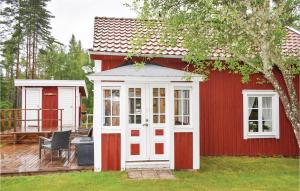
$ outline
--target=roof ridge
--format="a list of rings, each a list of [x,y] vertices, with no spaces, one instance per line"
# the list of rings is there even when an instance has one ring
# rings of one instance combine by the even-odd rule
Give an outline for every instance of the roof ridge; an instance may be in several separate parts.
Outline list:
[[[114,17],[100,16],[95,16],[95,19],[108,19],[123,20],[138,20],[138,18],[134,18],[124,17]]]

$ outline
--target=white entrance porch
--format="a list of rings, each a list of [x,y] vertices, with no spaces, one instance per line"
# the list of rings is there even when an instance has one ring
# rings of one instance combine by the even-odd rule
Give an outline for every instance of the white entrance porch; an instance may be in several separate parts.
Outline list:
[[[174,133],[181,133],[188,132],[193,134],[192,139],[192,169],[199,169],[200,165],[199,142],[199,82],[202,76],[153,64],[146,64],[139,69],[131,64],[108,70],[101,72],[97,72],[89,76],[89,79],[94,82],[94,133],[95,171],[107,170],[112,165],[120,164],[120,170],[132,168],[165,168],[174,169],[175,161]],[[116,140],[112,143],[107,141],[106,135],[120,135],[120,144],[115,144]],[[189,81],[185,81],[187,76],[191,77]],[[117,161],[116,164],[110,161]],[[118,161],[118,152],[120,156]]]

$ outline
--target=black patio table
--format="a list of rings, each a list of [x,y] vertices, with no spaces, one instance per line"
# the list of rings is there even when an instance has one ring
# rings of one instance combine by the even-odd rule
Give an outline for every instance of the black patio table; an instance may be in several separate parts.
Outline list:
[[[94,165],[94,142],[92,137],[75,137],[70,143],[75,145],[77,160],[78,165],[81,166],[85,166]]]

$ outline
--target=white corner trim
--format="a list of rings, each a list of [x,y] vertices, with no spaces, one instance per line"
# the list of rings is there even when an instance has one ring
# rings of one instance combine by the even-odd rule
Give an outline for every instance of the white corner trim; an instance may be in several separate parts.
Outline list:
[[[274,138],[279,139],[280,137],[280,133],[279,112],[279,96],[277,92],[273,90],[244,90],[242,91],[243,97],[243,137],[244,139],[263,138]],[[262,131],[256,132],[250,132],[248,131],[249,127],[248,120],[249,113],[248,104],[248,97],[251,97],[249,96],[254,96],[259,97],[260,100],[262,98],[260,97],[268,96],[272,97],[272,132],[260,132]],[[258,107],[259,116],[258,120],[260,125],[261,121],[261,113],[262,107],[260,101],[259,102],[259,109]]]
[[[100,172],[102,167],[102,131],[101,126],[102,122],[101,111],[102,106],[101,105],[102,101],[101,82],[95,82],[94,85],[94,110],[93,125],[94,131],[93,129],[94,145],[94,171],[96,172]]]

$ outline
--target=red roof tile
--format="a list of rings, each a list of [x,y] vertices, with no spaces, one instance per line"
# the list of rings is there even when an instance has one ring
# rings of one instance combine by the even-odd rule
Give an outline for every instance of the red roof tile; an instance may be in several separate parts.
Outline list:
[[[179,38],[176,47],[167,47],[159,43],[159,29],[160,25],[159,24],[155,27],[151,31],[147,30],[143,24],[136,19],[128,18],[115,18],[99,17],[95,17],[94,30],[94,38],[93,47],[91,51],[104,53],[125,54],[130,53],[132,46],[131,44],[135,34],[139,31],[143,34],[146,34],[150,32],[151,36],[149,40],[147,40],[146,44],[141,48],[140,53],[148,55],[158,55],[180,57],[184,56],[188,51],[181,46],[182,38]],[[288,27],[288,33],[287,40],[283,46],[283,52],[286,54],[295,55],[300,57],[300,32]],[[222,49],[217,49],[213,52],[212,57],[230,57],[230,55],[225,53]]]

